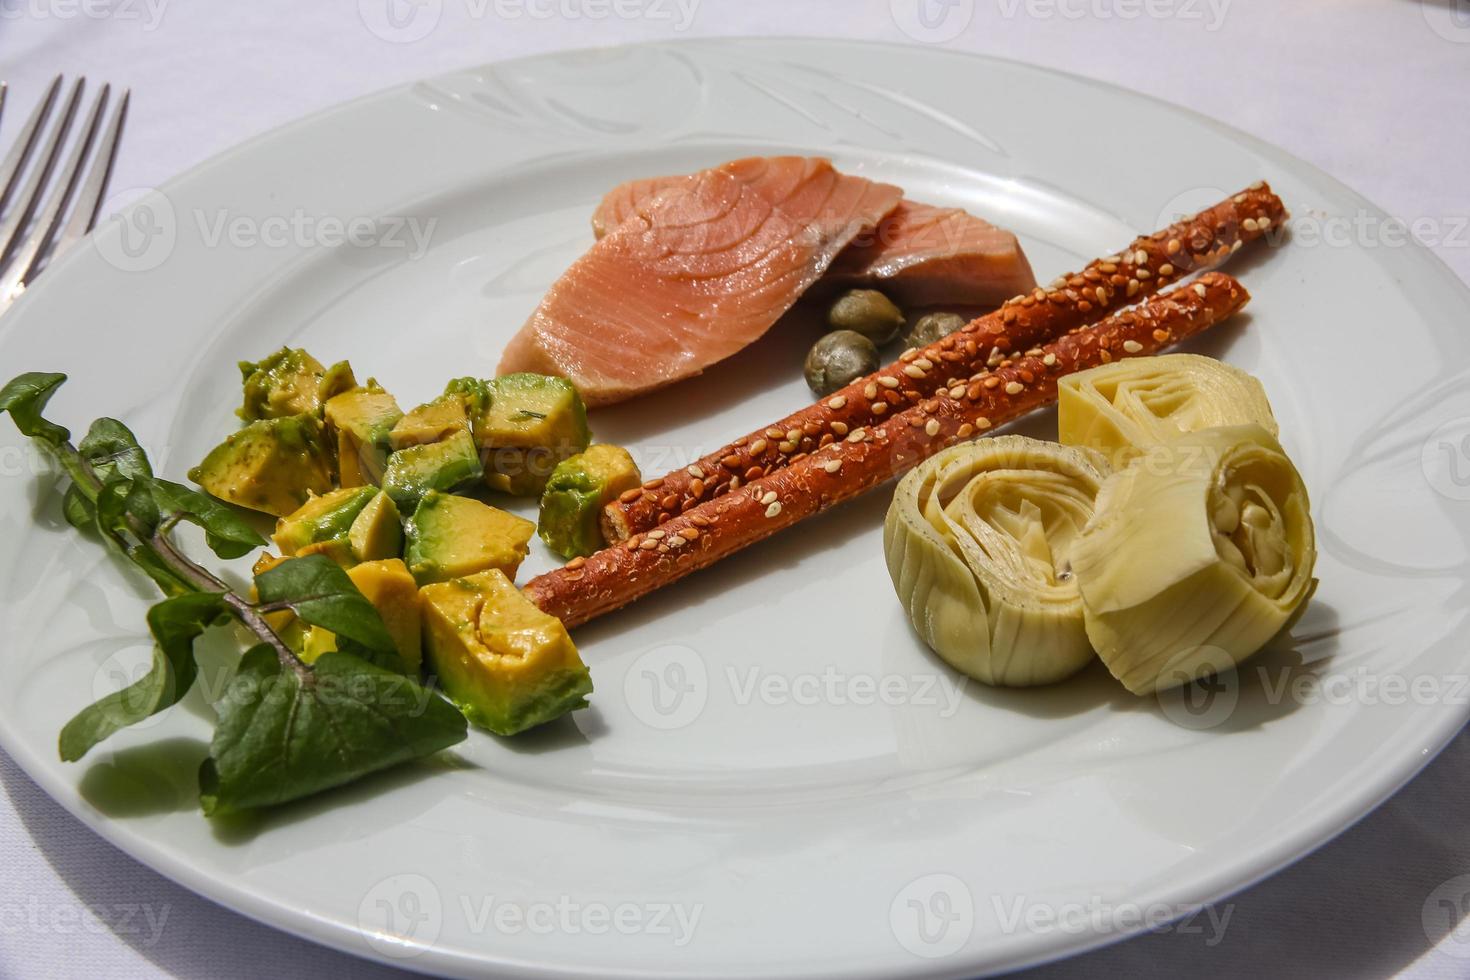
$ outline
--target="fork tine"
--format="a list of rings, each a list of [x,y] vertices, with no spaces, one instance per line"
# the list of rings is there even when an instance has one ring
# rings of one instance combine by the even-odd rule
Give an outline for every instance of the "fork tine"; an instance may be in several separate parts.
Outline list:
[[[71,125],[86,81],[80,77],[72,86],[61,118],[46,138],[41,157],[30,171],[20,197],[9,215],[0,220],[0,269],[4,269],[10,256],[18,245],[34,213]]]
[[[75,207],[56,245],[54,254],[58,255],[88,233],[93,227],[110,178],[130,102],[130,90],[125,90],[112,114]]]
[[[63,80],[63,75],[58,75],[53,80],[42,100],[38,103],[17,137],[16,142],[0,167],[0,214],[4,214],[6,206],[19,180],[20,174],[34,147],[41,125],[49,115]]]
[[[11,297],[31,279],[46,255],[47,248],[61,223],[63,215],[79,184],[82,167],[94,141],[110,92],[110,86],[105,84],[96,99],[65,163],[58,183],[23,244],[15,253],[9,266],[0,271],[0,297]]]

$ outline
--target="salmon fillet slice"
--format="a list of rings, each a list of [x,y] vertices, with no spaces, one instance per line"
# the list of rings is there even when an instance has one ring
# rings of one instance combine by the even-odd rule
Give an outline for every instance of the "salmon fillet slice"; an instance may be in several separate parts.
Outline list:
[[[501,374],[523,371],[562,375],[573,381],[589,406],[615,403],[689,377],[737,352],[764,334],[827,269],[835,257],[856,237],[875,228],[902,198],[898,187],[838,173],[826,159],[797,157],[738,159],[643,198],[552,286],[535,312],[507,346],[497,370]]]
[[[833,288],[878,288],[900,305],[917,307],[945,305],[970,306],[997,306],[1036,287],[1035,275],[1015,235],[963,210],[938,207],[904,199],[871,234],[860,236],[837,257],[822,283]],[[629,181],[608,192],[592,217],[594,233],[601,237],[647,201],[672,188],[687,187],[697,174]]]

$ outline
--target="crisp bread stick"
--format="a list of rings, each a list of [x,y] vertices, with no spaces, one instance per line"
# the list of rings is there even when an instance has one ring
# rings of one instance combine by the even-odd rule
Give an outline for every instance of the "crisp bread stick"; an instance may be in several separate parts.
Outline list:
[[[1077,274],[1056,280],[1049,288],[1019,297],[927,348],[906,351],[899,360],[798,412],[715,451],[694,463],[629,491],[606,507],[601,521],[606,539],[612,543],[651,529],[711,498],[763,477],[857,427],[880,422],[997,364],[1004,357],[1026,351],[1155,293],[1167,285],[1224,259],[1245,243],[1257,239],[1286,216],[1284,205],[1266,184],[1259,184],[1191,218],[1138,240],[1121,253],[1099,259]]]
[[[649,531],[533,579],[523,590],[533,602],[571,627],[605,614],[840,502],[878,486],[939,451],[1054,401],[1059,377],[1117,359],[1152,354],[1227,318],[1246,304],[1249,294],[1235,279],[1220,273],[1207,273],[1196,281],[1090,326],[1078,328],[1042,348],[999,365],[871,426],[850,428],[840,438],[761,478],[700,504]]]

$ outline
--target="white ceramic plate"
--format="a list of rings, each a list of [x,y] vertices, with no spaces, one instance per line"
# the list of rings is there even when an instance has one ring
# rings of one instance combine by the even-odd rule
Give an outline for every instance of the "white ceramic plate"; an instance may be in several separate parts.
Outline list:
[[[102,413],[126,418],[176,479],[231,427],[236,362],[290,341],[376,376],[409,405],[432,395],[449,375],[492,372],[500,348],[561,269],[589,243],[589,211],[614,182],[773,150],[831,155],[840,167],[898,183],[924,201],[966,206],[1017,230],[1045,279],[1262,177],[1318,232],[1236,266],[1256,297],[1249,318],[1203,346],[1262,377],[1313,496],[1321,535],[1320,589],[1291,650],[1273,651],[1204,702],[1134,700],[1098,669],[1056,689],[1017,693],[963,686],[916,642],[891,594],[877,533],[888,497],[881,492],[771,541],[578,634],[598,687],[592,710],[513,742],[476,734],[450,755],[236,827],[214,828],[196,812],[194,777],[211,726],[201,694],[71,766],[56,761],[56,731],[71,714],[141,664],[146,587],[62,525],[51,478],[3,425],[0,742],[35,780],[78,817],[139,860],[240,912],[349,951],[461,975],[959,975],[1010,967],[1096,945],[1240,888],[1333,836],[1406,781],[1462,725],[1468,498],[1467,292],[1421,249],[1383,245],[1381,212],[1303,162],[1174,107],[1054,72],[927,49],[806,41],[695,42],[543,57],[458,73],[354,102],[253,141],[147,196],[53,268],[0,325],[0,364],[70,373],[52,414],[78,428]],[[594,418],[599,436],[635,446],[649,472],[664,470],[807,401],[797,364],[807,336],[770,338],[701,380]],[[377,229],[367,243],[332,240],[366,220]]]

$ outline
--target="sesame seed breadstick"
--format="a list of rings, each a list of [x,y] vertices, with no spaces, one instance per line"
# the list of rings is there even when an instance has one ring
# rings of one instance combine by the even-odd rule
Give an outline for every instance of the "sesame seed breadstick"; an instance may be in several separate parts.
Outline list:
[[[876,487],[941,450],[1054,401],[1058,377],[1121,358],[1153,354],[1234,314],[1249,300],[1245,288],[1228,275],[1211,272],[1192,283],[1085,327],[1080,327],[1036,351],[978,376],[957,392],[947,389],[873,426],[851,428],[842,439],[804,455],[772,473],[698,505],[659,526],[529,581],[523,593],[542,609],[572,628],[620,607],[842,501]]]
[[[626,492],[605,508],[601,522],[608,541],[616,542],[649,530],[701,503],[766,475],[862,426],[881,422],[942,391],[968,384],[969,378],[1082,325],[1099,320],[1111,310],[1138,301],[1187,276],[1219,262],[1285,219],[1285,206],[1264,182],[1171,227],[1136,240],[1120,254],[1098,259],[1081,272],[1055,281],[1051,286],[1014,299],[929,347],[906,351],[899,360],[767,428],[752,433],[679,470]]]

